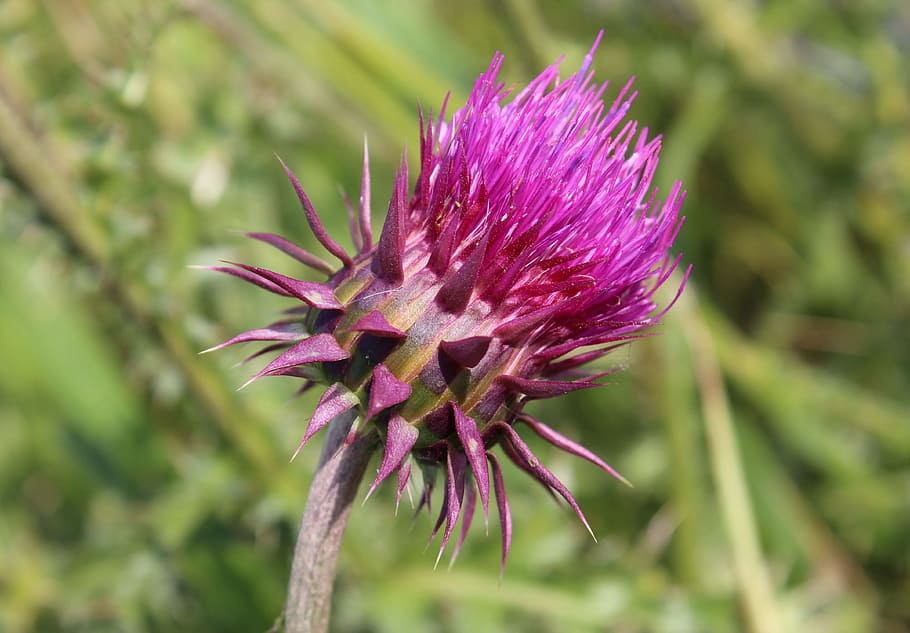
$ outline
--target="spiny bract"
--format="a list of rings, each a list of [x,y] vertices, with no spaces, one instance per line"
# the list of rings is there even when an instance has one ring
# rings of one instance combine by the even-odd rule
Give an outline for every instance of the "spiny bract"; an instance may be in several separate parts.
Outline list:
[[[624,118],[635,95],[627,84],[608,109],[601,100],[606,84],[597,86],[589,69],[597,41],[578,72],[562,82],[553,64],[506,104],[507,89],[497,79],[503,59],[499,53],[477,81],[466,105],[446,121],[444,105],[437,119],[420,120],[420,170],[412,196],[408,194],[408,165],[402,158],[380,238],[374,245],[370,225],[370,185],[366,145],[359,211],[347,205],[357,254],[352,257],[326,233],[300,183],[285,166],[315,237],[341,264],[340,271],[277,234],[253,233],[249,236],[275,246],[302,264],[328,276],[327,282],[304,281],[245,264],[213,267],[300,302],[276,323],[240,334],[213,349],[250,341],[269,342],[257,355],[279,352],[256,376],[292,376],[328,386],[306,428],[300,447],[332,420],[353,410],[358,418],[348,438],[372,432],[384,448],[380,466],[369,491],[396,472],[399,499],[409,478],[412,458],[425,469],[425,486],[420,505],[429,505],[434,471],[445,471],[444,499],[431,538],[442,528],[441,556],[460,516],[463,526],[453,555],[457,555],[479,499],[486,520],[492,487],[501,520],[504,566],[513,529],[500,466],[491,449],[497,444],[515,464],[567,501],[587,527],[587,521],[569,490],[534,456],[515,428],[526,427],[557,447],[590,461],[616,477],[617,473],[593,453],[522,411],[525,402],[597,386],[596,377],[580,368],[635,337],[661,317],[652,295],[678,265],[668,252],[683,220],[677,214],[683,195],[678,182],[662,204],[650,189],[661,141]]]

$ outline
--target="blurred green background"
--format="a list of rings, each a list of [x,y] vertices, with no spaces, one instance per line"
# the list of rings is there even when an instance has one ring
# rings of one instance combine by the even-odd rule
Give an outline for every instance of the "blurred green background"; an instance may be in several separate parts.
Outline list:
[[[612,80],[611,95],[633,74],[640,94],[631,115],[666,135],[659,186],[681,178],[689,191],[678,248],[695,268],[687,293],[656,335],[612,356],[625,369],[600,390],[533,405],[530,411],[592,448],[635,482],[630,490],[584,463],[532,442],[542,459],[575,490],[600,540],[595,544],[574,518],[513,467],[506,470],[516,536],[505,579],[500,584],[498,521],[476,526],[454,568],[434,571],[428,518],[393,513],[393,490],[386,489],[353,514],[340,564],[334,622],[336,632],[578,631],[657,632],[910,632],[910,2],[775,0],[759,3],[704,0],[550,2],[494,1],[285,2],[2,0],[0,13],[0,631],[266,631],[281,611],[293,540],[319,447],[315,443],[288,464],[315,399],[291,397],[296,384],[276,378],[235,393],[252,368],[235,368],[243,349],[199,357],[197,351],[265,321],[288,304],[235,280],[187,267],[230,258],[299,273],[283,256],[238,234],[245,230],[278,232],[317,249],[274,154],[294,168],[335,236],[344,237],[346,223],[337,187],[357,192],[363,135],[368,135],[373,159],[374,211],[383,211],[402,146],[417,148],[416,105],[436,111],[446,91],[459,106],[496,49],[505,52],[505,79],[518,86],[564,53],[566,75],[576,67],[600,28],[607,32],[594,62],[598,78]]]

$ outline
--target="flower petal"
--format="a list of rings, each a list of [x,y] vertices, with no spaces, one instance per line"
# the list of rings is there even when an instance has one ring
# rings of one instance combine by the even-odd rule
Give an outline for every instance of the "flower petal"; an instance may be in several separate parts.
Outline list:
[[[553,317],[561,311],[571,313],[582,300],[578,297],[555,303],[536,309],[505,322],[496,328],[493,332],[493,336],[498,337],[510,342],[518,341],[523,336]]]

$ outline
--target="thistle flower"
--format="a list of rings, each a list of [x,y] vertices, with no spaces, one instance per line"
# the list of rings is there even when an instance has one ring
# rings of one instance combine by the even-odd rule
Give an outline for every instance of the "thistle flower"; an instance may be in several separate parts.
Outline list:
[[[461,527],[453,558],[461,547],[479,500],[486,521],[494,496],[502,528],[502,564],[508,556],[512,527],[500,464],[492,449],[498,445],[511,461],[569,504],[590,532],[588,521],[570,491],[539,461],[518,432],[524,429],[622,479],[613,469],[595,454],[523,411],[526,402],[595,387],[599,376],[583,370],[584,365],[637,337],[661,318],[653,296],[679,263],[668,253],[683,220],[677,214],[684,195],[678,182],[662,204],[651,189],[661,141],[625,117],[635,94],[629,81],[608,108],[601,99],[607,84],[597,86],[589,69],[597,41],[576,74],[560,82],[557,64],[547,68],[513,99],[498,78],[503,59],[498,53],[477,81],[466,105],[447,120],[445,102],[438,118],[420,119],[420,172],[410,197],[407,161],[402,158],[379,242],[374,244],[370,223],[370,178],[366,143],[359,209],[347,204],[356,254],[351,256],[326,232],[298,179],[284,166],[318,242],[342,263],[339,270],[279,235],[250,233],[329,279],[317,284],[246,264],[213,267],[300,303],[276,323],[240,334],[213,349],[245,342],[267,342],[254,356],[277,354],[251,381],[267,375],[303,378],[305,387],[327,384],[297,450],[332,420],[351,410],[358,416],[348,440],[371,432],[382,447],[382,459],[368,494],[395,473],[399,502],[415,461],[423,470],[425,486],[419,504],[428,507],[437,470],[444,474],[444,493],[431,540],[442,530],[440,557],[461,518]]]

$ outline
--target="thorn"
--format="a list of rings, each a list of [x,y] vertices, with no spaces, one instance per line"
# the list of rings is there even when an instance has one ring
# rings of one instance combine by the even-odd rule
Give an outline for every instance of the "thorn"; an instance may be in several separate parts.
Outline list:
[[[353,260],[346,252],[326,231],[319,217],[301,184],[290,169],[279,156],[275,154],[292,184],[302,207],[307,221],[315,237],[330,253],[338,258],[346,266],[353,265]]]

